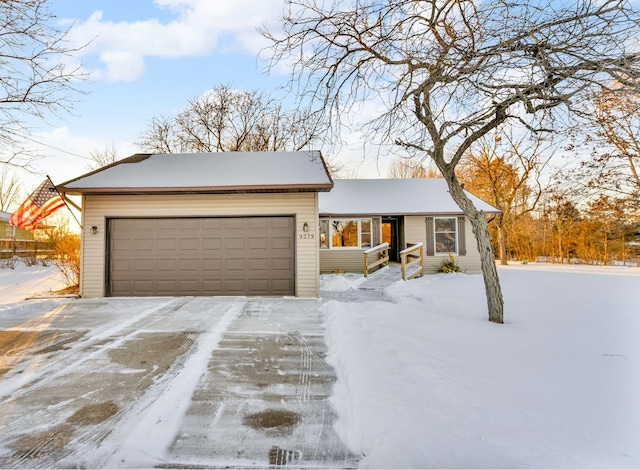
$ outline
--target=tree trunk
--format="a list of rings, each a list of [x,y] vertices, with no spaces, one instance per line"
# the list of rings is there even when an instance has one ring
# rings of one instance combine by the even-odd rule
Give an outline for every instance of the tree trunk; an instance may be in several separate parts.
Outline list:
[[[470,200],[465,194],[460,184],[455,175],[444,175],[449,187],[450,193],[454,200],[470,220],[479,251],[487,301],[489,321],[497,323],[503,323],[503,298],[499,281],[495,259],[494,251],[492,246],[486,218],[484,212],[477,210]]]
[[[507,246],[507,232],[503,225],[501,220],[498,227],[499,240],[501,265],[508,265]]]

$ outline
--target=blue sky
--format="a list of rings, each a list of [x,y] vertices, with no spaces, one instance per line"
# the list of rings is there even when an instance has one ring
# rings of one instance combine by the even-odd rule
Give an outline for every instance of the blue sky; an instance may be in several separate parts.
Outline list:
[[[135,144],[153,116],[170,114],[180,110],[188,101],[215,86],[223,84],[249,90],[258,89],[279,97],[278,87],[287,81],[287,74],[264,74],[266,62],[258,58],[259,51],[268,44],[256,31],[256,27],[268,24],[275,26],[282,7],[281,0],[100,0],[51,0],[51,9],[63,26],[73,24],[71,38],[74,44],[90,44],[70,61],[81,64],[91,78],[79,86],[88,94],[78,95],[73,114],[38,125],[33,136],[34,147],[46,157],[36,162],[35,168],[43,174],[49,174],[56,184],[86,173],[89,162],[86,158],[93,151],[115,146],[122,158],[141,150]],[[385,176],[374,169],[357,171],[360,177]],[[25,182],[29,181],[35,187],[41,176],[20,175]]]

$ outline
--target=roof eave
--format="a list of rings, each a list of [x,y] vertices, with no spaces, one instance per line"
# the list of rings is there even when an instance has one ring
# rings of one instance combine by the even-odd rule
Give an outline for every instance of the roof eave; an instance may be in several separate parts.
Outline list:
[[[452,211],[406,212],[401,211],[391,212],[319,212],[319,217],[335,217],[333,216],[345,217],[349,216],[356,217],[371,217],[380,216],[384,217],[403,216],[430,216],[461,215],[465,215],[461,210],[459,211]],[[488,210],[483,212],[486,214],[497,214],[502,213],[498,210]]]
[[[114,195],[125,194],[129,195],[174,194],[230,194],[253,193],[309,192],[329,192],[333,187],[333,182],[329,183],[298,184],[276,185],[247,185],[212,187],[70,187],[59,186],[58,190],[62,193],[74,195],[75,194]]]

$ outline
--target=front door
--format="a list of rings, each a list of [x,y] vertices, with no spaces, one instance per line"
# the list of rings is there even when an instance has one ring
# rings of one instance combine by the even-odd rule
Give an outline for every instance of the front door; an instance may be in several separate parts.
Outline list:
[[[399,262],[398,237],[398,219],[394,218],[382,218],[382,232],[381,243],[389,243],[389,257],[390,261],[395,262]]]

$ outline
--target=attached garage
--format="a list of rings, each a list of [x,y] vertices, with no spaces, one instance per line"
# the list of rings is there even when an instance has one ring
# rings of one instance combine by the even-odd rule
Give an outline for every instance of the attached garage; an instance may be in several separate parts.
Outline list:
[[[65,195],[80,195],[82,203],[82,224],[80,294],[84,297],[120,296],[189,296],[238,295],[315,297],[319,296],[318,192],[331,190],[333,184],[320,153],[314,152],[227,152],[205,154],[138,154],[58,186],[58,190]]]
[[[287,216],[269,217],[253,217],[179,218],[112,218],[107,220],[108,253],[108,296],[246,295],[259,296],[275,296],[295,295],[295,280],[294,217]]]

